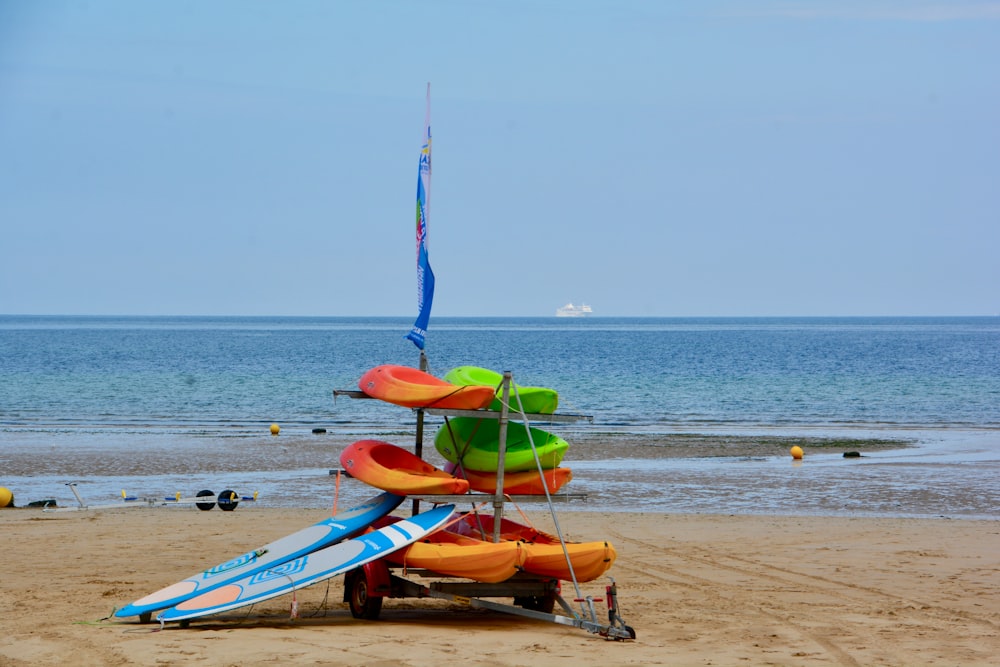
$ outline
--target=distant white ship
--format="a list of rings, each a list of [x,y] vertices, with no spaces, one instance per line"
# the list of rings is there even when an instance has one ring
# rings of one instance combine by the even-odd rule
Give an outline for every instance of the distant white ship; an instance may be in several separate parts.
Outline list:
[[[575,305],[570,302],[556,310],[556,317],[585,317],[592,314],[592,309],[590,305],[585,304]]]

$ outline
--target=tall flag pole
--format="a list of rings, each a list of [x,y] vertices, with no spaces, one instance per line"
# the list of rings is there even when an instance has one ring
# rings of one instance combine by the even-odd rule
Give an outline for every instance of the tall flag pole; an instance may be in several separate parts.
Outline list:
[[[430,85],[428,82],[427,93],[424,140],[420,155],[417,186],[416,209],[417,288],[418,306],[419,313],[411,330],[406,336],[423,352],[434,293],[434,275],[429,263],[428,250],[428,221],[431,173]]]

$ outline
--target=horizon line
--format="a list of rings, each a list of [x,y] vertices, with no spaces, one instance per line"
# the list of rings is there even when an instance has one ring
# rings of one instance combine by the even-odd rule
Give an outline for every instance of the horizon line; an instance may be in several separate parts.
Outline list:
[[[590,314],[586,316],[569,318],[552,315],[440,315],[431,317],[454,319],[492,319],[519,318],[568,320],[572,321],[602,319],[815,319],[839,318],[844,319],[877,318],[1000,318],[1000,313],[993,314],[884,314],[768,315],[605,315]],[[273,319],[288,318],[356,318],[405,319],[415,317],[411,314],[399,315],[382,315],[282,314],[185,314],[115,313],[0,313],[0,317],[86,318],[84,317],[103,318],[266,318]]]

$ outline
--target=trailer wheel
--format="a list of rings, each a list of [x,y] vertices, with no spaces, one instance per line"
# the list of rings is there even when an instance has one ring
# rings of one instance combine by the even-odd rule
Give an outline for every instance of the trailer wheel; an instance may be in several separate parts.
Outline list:
[[[223,511],[231,511],[235,510],[239,502],[239,496],[235,491],[226,489],[219,494],[217,499],[219,508]]]
[[[525,609],[551,614],[554,610],[556,597],[554,593],[550,593],[542,596],[522,596],[514,597],[514,604]]]
[[[369,596],[367,577],[362,569],[358,569],[345,577],[345,583],[346,595],[353,618],[373,620],[378,618],[382,609],[383,598]]]
[[[214,500],[210,502],[206,502],[196,503],[196,507],[200,510],[204,511],[208,511],[212,509],[216,505]],[[202,490],[197,493],[195,497],[201,497],[214,496],[215,494],[210,490]]]
[[[139,622],[142,624],[147,624],[151,622],[152,618],[152,611],[149,611],[140,613],[139,618]]]

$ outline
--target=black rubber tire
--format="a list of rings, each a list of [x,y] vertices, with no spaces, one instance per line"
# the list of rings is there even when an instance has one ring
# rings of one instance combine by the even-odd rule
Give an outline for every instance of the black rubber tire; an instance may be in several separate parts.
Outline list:
[[[235,510],[239,503],[239,496],[235,491],[226,489],[218,495],[217,500],[220,510],[225,511],[231,511]]]
[[[146,612],[140,613],[139,618],[139,622],[142,624],[147,624],[151,622],[152,618],[152,611],[148,611]]]
[[[555,593],[541,596],[520,596],[514,598],[514,604],[525,609],[551,614],[554,611],[556,598]]]
[[[383,597],[372,597],[368,595],[368,583],[363,571],[356,571],[345,578],[346,595],[351,613],[354,618],[369,620],[375,620],[379,617],[382,607]]]
[[[215,504],[214,500],[211,502],[196,503],[196,507],[200,510],[204,511],[208,511],[214,508]],[[214,496],[215,494],[210,490],[202,490],[197,493],[196,497]]]

